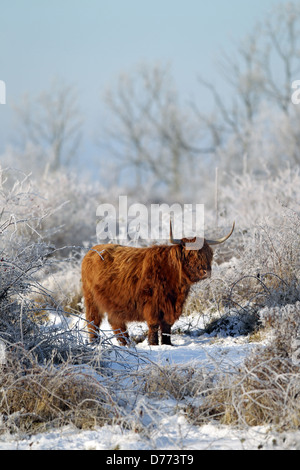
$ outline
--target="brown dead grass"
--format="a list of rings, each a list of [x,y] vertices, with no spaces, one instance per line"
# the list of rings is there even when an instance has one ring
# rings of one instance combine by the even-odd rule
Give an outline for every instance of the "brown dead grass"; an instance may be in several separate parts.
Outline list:
[[[12,431],[38,432],[50,426],[61,426],[67,424],[73,424],[79,428],[88,428],[110,422],[117,418],[118,410],[105,387],[81,366],[75,366],[68,361],[58,367],[51,362],[41,366],[30,352],[22,351],[22,347],[17,345],[10,349],[7,354],[5,364],[0,367],[0,410],[6,430],[8,427]]]
[[[298,429],[300,425],[300,366],[292,363],[289,357],[274,354],[274,349],[270,347],[258,350],[246,360],[243,368],[231,375],[227,374],[219,380],[215,387],[203,396],[202,406],[187,408],[187,417],[195,424],[202,424],[212,419],[228,425],[245,425],[249,426],[272,425],[281,430],[286,429]]]

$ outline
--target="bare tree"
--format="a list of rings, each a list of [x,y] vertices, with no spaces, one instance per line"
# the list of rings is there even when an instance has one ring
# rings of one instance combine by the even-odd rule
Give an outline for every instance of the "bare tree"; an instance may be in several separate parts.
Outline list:
[[[182,194],[189,178],[192,178],[195,171],[195,163],[201,153],[209,150],[203,150],[199,144],[201,136],[192,119],[192,113],[181,105],[170,74],[169,67],[158,65],[141,65],[129,75],[121,74],[118,79],[116,85],[108,90],[105,97],[105,101],[108,107],[110,117],[106,122],[105,138],[102,142],[117,159],[121,170],[130,168],[135,172],[136,184],[139,189],[146,178],[150,178],[158,184],[165,184],[172,195]]]
[[[272,15],[266,21],[264,27],[264,32],[266,37],[267,43],[260,65],[264,70],[264,91],[269,100],[288,114],[292,108],[291,97],[291,84],[294,79],[299,77],[300,69],[300,5],[298,1],[291,1],[291,2],[279,4],[274,10]]]
[[[293,80],[299,78],[300,68],[300,5],[297,1],[279,4],[264,21],[256,25],[252,33],[237,45],[236,54],[227,55],[224,51],[220,63],[221,75],[230,92],[231,100],[227,101],[220,93],[216,85],[199,78],[200,83],[210,91],[214,101],[214,110],[210,115],[204,114],[192,103],[192,106],[201,128],[206,131],[215,154],[228,166],[232,169],[243,169],[246,154],[257,163],[256,159],[262,155],[253,156],[253,138],[257,132],[262,120],[260,115],[263,106],[268,109],[270,114],[265,120],[271,122],[276,112],[279,117],[276,125],[279,130],[275,136],[265,135],[265,139],[275,140],[280,139],[280,122],[284,121],[285,135],[284,139],[286,144],[286,135],[287,119],[295,119],[295,108],[291,101],[291,85]],[[300,162],[300,154],[288,156],[295,162]],[[228,151],[228,145],[235,148],[235,152]],[[289,140],[293,139],[292,125]],[[288,158],[285,153],[283,159]]]
[[[291,100],[293,80],[299,79],[300,69],[300,4],[297,0],[280,4],[245,37],[237,43],[234,53],[223,52],[219,65],[224,86],[220,89],[216,81],[211,82],[199,77],[199,81],[212,96],[214,105],[210,113],[204,112],[195,103],[183,104],[174,86],[169,67],[142,65],[128,75],[122,74],[105,96],[109,111],[107,116],[104,143],[110,155],[117,157],[119,171],[131,169],[138,188],[143,187],[143,183],[150,180],[167,187],[171,195],[187,194],[186,188],[191,189],[194,195],[196,186],[206,187],[215,167],[220,167],[219,177],[221,185],[226,171],[260,171],[265,165],[275,171],[287,163],[300,164],[300,143],[297,124],[300,120],[300,106],[294,106]],[[224,97],[224,90],[229,91]]]
[[[81,131],[83,120],[77,104],[77,95],[73,87],[60,82],[56,80],[52,84],[49,90],[41,93],[35,97],[25,96],[20,104],[15,107],[19,125],[17,132],[17,137],[19,142],[23,148],[30,143],[40,150],[39,156],[46,160],[50,170],[56,170],[65,165],[68,165],[73,162],[81,139]]]

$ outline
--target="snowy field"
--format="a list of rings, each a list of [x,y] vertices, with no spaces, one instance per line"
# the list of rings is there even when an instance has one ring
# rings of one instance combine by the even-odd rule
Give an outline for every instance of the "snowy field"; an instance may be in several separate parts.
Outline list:
[[[297,170],[263,182],[245,177],[242,185],[227,188],[227,198],[236,202],[227,211],[236,221],[237,229],[225,248],[216,250],[212,278],[202,283],[191,292],[186,315],[182,315],[171,331],[173,346],[148,347],[145,324],[132,324],[128,332],[135,341],[128,347],[120,347],[106,320],[101,326],[101,345],[87,348],[90,355],[86,361],[76,362],[84,354],[86,344],[85,321],[77,316],[83,309],[80,282],[80,261],[86,248],[79,240],[73,240],[79,222],[95,227],[93,219],[86,222],[85,213],[95,215],[94,208],[83,207],[81,194],[77,195],[75,208],[81,205],[84,214],[74,210],[76,217],[68,222],[55,210],[54,220],[47,228],[56,247],[55,228],[65,225],[63,245],[83,250],[74,257],[56,256],[48,246],[34,240],[31,232],[27,233],[27,221],[40,200],[24,182],[2,193],[3,205],[8,204],[2,222],[3,263],[0,272],[0,301],[0,335],[3,343],[16,345],[16,354],[11,361],[9,375],[2,369],[3,392],[1,399],[3,414],[0,418],[0,449],[40,450],[57,449],[103,450],[108,451],[230,449],[300,449],[299,410],[299,366],[291,368],[289,359],[295,351],[291,349],[299,320],[300,310],[299,287],[299,244],[300,222],[298,210],[300,175]],[[239,371],[248,378],[245,360],[259,348],[267,349],[270,339],[264,328],[261,336],[252,329],[245,330],[254,313],[267,329],[271,328],[281,336],[273,339],[271,353],[268,357],[267,379],[262,388],[247,389],[244,395],[229,396],[230,413],[226,425],[214,419],[218,413],[223,418],[228,408],[220,412],[215,403],[203,412],[202,403],[210,391],[219,391],[219,378],[240,379]],[[58,405],[52,417],[36,411],[36,396],[44,398],[39,388],[29,396],[34,397],[27,409],[23,404],[24,387],[23,378],[29,370],[29,384],[48,378],[46,390],[50,399],[57,398],[54,391],[66,385],[67,403],[61,394],[57,399],[69,405],[67,414]],[[269,415],[257,421],[260,426],[249,426],[241,407],[254,389],[267,398],[256,413],[268,409]],[[70,425],[82,402],[87,402],[92,424],[96,422],[94,410],[105,410],[93,427]],[[28,359],[29,352],[37,350],[43,344],[42,357],[27,370],[19,358]],[[49,351],[65,352],[74,345],[74,354],[69,363],[65,356],[53,365]],[[278,209],[274,210],[274,201],[281,197],[281,188],[290,188],[289,194],[291,209],[278,203]],[[68,399],[84,376],[87,395],[74,401]],[[204,333],[205,328],[217,315],[224,323],[213,333]],[[48,316],[49,323],[29,322],[32,313]],[[274,358],[285,363],[284,373],[269,361]],[[74,381],[64,380],[65,362]],[[15,230],[14,212],[25,232]],[[255,225],[250,222],[256,212],[262,221]],[[48,208],[34,222],[44,221]],[[0,363],[6,353],[0,347]],[[79,230],[81,239],[89,239],[86,234]],[[234,321],[229,327],[225,324],[229,317]],[[95,358],[105,364],[95,367]],[[285,356],[278,348],[283,343]],[[241,329],[235,321],[245,322]],[[29,415],[29,424],[21,421]],[[94,381],[97,394],[90,385]],[[90,202],[85,187],[83,193]],[[223,395],[218,403],[224,404]],[[276,400],[269,400],[272,393]],[[24,206],[29,213],[24,215]],[[216,399],[212,392],[209,398]]]
[[[247,430],[231,429],[226,426],[208,424],[200,427],[195,427],[188,425],[183,417],[175,415],[163,420],[150,442],[133,432],[121,430],[119,426],[105,426],[94,430],[80,431],[71,427],[66,427],[60,430],[56,430],[29,437],[23,440],[1,439],[0,450],[87,450],[118,451],[127,450],[131,451],[142,450],[168,451],[223,450],[300,450],[300,434],[290,433],[281,434],[271,433],[265,427],[254,427]],[[169,432],[165,432],[167,427],[171,428]]]
[[[195,91],[187,86],[180,92],[181,75],[172,77],[178,67],[145,52],[143,64],[117,60],[106,86],[93,73],[93,110],[80,95],[85,86],[74,76],[69,84],[60,73],[48,86],[46,81],[26,92],[22,87],[31,80],[18,80],[22,86],[14,99],[8,99],[1,111],[9,110],[10,137],[4,135],[0,159],[0,449],[41,450],[164,451],[185,452],[201,449],[300,449],[300,105],[299,101],[300,1],[282,1],[269,9],[255,21],[244,37],[239,37],[241,24],[237,16],[238,31],[231,28],[237,48],[229,52],[220,32],[222,50],[215,77],[201,61],[194,30],[191,50],[196,50]],[[101,326],[100,345],[88,345],[84,312],[80,265],[84,254],[98,242],[120,243],[131,246],[148,246],[169,238],[170,219],[174,220],[174,238],[181,237],[180,226],[186,235],[215,239],[226,235],[235,221],[235,231],[226,243],[214,248],[212,276],[192,288],[183,313],[172,329],[172,346],[148,346],[145,324],[134,324],[128,329],[132,340],[128,347],[120,347],[106,320]],[[76,64],[85,63],[88,52],[83,43],[76,55]],[[182,267],[179,272],[186,270],[187,256],[181,253]],[[107,292],[119,295],[112,282]],[[118,61],[123,69],[114,76]],[[190,82],[192,70],[184,66]],[[140,35],[142,22],[135,21]],[[45,18],[51,21],[51,7]],[[14,88],[7,82],[7,94]],[[11,55],[14,65],[21,62]],[[51,45],[56,32],[51,30]],[[85,151],[94,148],[89,158]]]
[[[263,426],[240,428],[212,423],[199,426],[192,425],[178,408],[178,401],[170,398],[153,399],[145,397],[135,406],[148,411],[149,431],[142,433],[126,429],[118,425],[107,425],[90,430],[79,430],[71,425],[30,436],[17,436],[5,434],[0,436],[0,449],[17,450],[128,450],[173,450],[203,450],[290,449],[300,449],[300,431],[296,433],[280,433]],[[111,367],[122,371],[122,368],[140,370],[150,364],[154,367],[174,366],[200,368],[210,370],[215,367],[219,370],[230,372],[242,365],[244,359],[257,345],[246,336],[236,337],[212,337],[208,335],[193,336],[189,334],[172,334],[173,346],[148,347],[147,339],[130,348],[118,348],[118,358],[115,363],[111,356]],[[145,332],[145,325],[139,324],[131,326],[131,334]],[[105,337],[113,336],[106,320],[102,326]],[[184,328],[186,319],[182,318],[175,326]],[[195,322],[199,323],[199,318],[194,318]],[[112,339],[113,343],[117,344],[116,340]]]

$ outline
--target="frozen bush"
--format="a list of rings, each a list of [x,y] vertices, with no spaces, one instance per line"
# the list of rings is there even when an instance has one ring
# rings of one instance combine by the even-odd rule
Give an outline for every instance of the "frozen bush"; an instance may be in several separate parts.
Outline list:
[[[61,173],[51,173],[40,181],[39,190],[43,197],[44,203],[46,207],[55,207],[60,208],[54,212],[51,217],[44,221],[43,228],[44,237],[57,248],[70,247],[82,247],[84,242],[94,243],[96,234],[96,211],[98,204],[102,203],[101,187],[92,184],[85,181],[81,181],[73,175],[60,172]],[[69,250],[63,250],[62,255],[66,254]]]
[[[228,204],[228,213],[235,213],[237,219],[236,230],[226,245],[227,253],[224,257],[223,245],[215,250],[212,278],[195,286],[185,306],[186,313],[195,311],[204,312],[206,325],[209,331],[247,334],[257,327],[259,322],[259,311],[266,306],[292,304],[300,300],[300,213],[297,201],[300,184],[299,171],[285,171],[275,180],[270,177],[264,182],[259,178],[236,179],[231,187],[225,187],[224,191],[231,195]],[[284,204],[279,201],[284,197]]]
[[[2,209],[0,216],[0,335],[3,344],[21,343],[25,349],[34,349],[41,361],[51,357],[67,357],[70,353],[83,348],[74,332],[67,330],[59,334],[54,330],[41,329],[40,324],[44,315],[50,308],[55,311],[57,315],[63,318],[65,304],[61,305],[59,298],[51,293],[51,291],[42,285],[42,275],[46,271],[53,272],[53,268],[57,269],[56,251],[54,247],[46,243],[39,232],[42,223],[53,213],[51,209],[45,210],[44,204],[39,205],[40,198],[33,190],[28,177],[18,181],[17,175],[9,175],[9,179],[15,178],[13,185],[2,171],[0,193]]]
[[[83,247],[85,242],[89,244],[96,244],[96,210],[99,204],[106,202],[117,204],[116,192],[113,188],[111,193],[103,188],[100,183],[92,183],[71,173],[59,172],[46,174],[37,178],[30,174],[28,175],[16,170],[10,169],[5,170],[0,168],[0,206],[2,210],[1,216],[2,223],[8,224],[10,233],[16,230],[18,224],[19,235],[23,234],[34,241],[38,239],[50,244],[61,250],[59,254],[63,256],[69,253],[72,247],[79,249]]]
[[[297,303],[280,306],[266,307],[260,313],[260,318],[262,323],[265,328],[271,328],[272,334],[272,343],[274,351],[282,356],[292,358],[296,362],[298,356],[296,355],[300,353],[300,343],[298,346],[297,342],[300,338],[300,301],[295,302]],[[299,364],[300,362],[300,356],[299,358]]]
[[[254,349],[250,356],[246,358],[242,367],[236,368],[230,374],[221,374],[216,384],[209,390],[204,393],[201,405],[193,407],[187,409],[187,417],[195,424],[202,424],[210,420],[217,420],[224,424],[246,426],[270,425],[280,430],[287,429],[298,429],[300,425],[300,403],[299,399],[300,387],[300,301],[294,304],[274,307],[265,307],[260,313],[260,319],[265,328],[271,329],[272,333],[268,335],[268,343]]]
[[[258,174],[254,172],[236,173],[229,174],[226,180],[230,179],[230,184],[224,184],[220,190],[220,196],[219,209],[221,213],[235,220],[238,228],[246,231],[260,224],[267,222],[275,226],[280,227],[280,222],[282,219],[283,208],[288,207],[290,210],[299,211],[300,189],[300,172],[298,166],[290,167],[286,167],[276,174],[272,173],[267,166],[264,165]]]
[[[38,273],[38,278],[40,285],[50,294],[46,299],[43,292],[38,293],[34,292],[29,295],[41,308],[45,305],[51,308],[51,306],[55,312],[59,307],[65,313],[78,313],[82,311],[83,305],[83,295],[81,285],[81,260],[83,256],[77,254],[64,259],[58,259],[53,267],[53,264],[47,266]]]

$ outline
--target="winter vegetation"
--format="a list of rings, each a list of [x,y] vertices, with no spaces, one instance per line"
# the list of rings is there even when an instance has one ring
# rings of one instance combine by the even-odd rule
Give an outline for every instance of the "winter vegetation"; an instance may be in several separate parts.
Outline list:
[[[214,108],[211,114],[202,114],[194,103],[183,104],[166,66],[143,64],[129,74],[122,74],[105,96],[107,114],[99,141],[99,178],[80,177],[74,172],[76,152],[83,128],[73,89],[56,83],[50,91],[36,98],[32,107],[25,101],[17,110],[21,141],[8,147],[0,160],[0,448],[88,448],[109,449],[300,448],[300,178],[299,129],[300,107],[291,102],[291,82],[298,77],[300,10],[297,1],[280,5],[270,17],[239,45],[236,58],[226,59],[222,65],[224,78],[235,91],[234,103],[224,103],[213,86],[198,78],[213,96]],[[212,277],[194,286],[184,306],[184,313],[171,330],[175,346],[148,347],[146,324],[132,324],[129,331],[132,344],[120,347],[108,325],[102,325],[99,345],[91,345],[88,340],[80,276],[82,256],[96,243],[97,207],[104,202],[118,206],[119,194],[127,194],[130,203],[205,203],[205,233],[207,237],[224,234],[235,219],[235,232],[227,243],[215,249]],[[149,240],[127,238],[127,244],[149,244]],[[110,155],[110,168],[104,163]]]

